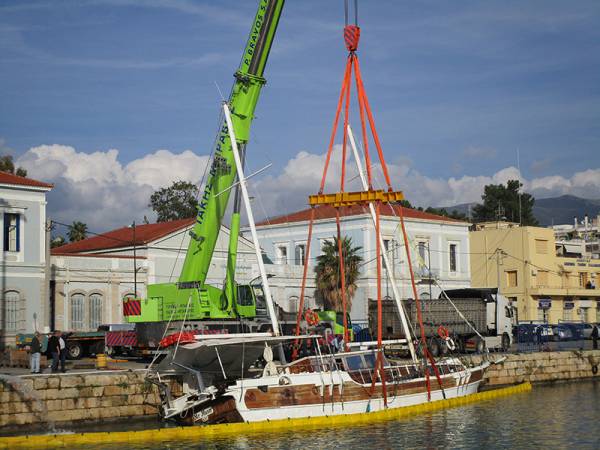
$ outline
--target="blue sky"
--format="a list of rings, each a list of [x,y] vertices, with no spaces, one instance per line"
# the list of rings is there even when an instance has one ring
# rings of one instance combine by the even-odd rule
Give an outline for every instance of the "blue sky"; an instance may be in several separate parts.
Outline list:
[[[416,203],[443,204],[460,200],[471,201],[482,185],[472,180],[498,180],[502,171],[517,165],[516,152],[520,150],[521,175],[530,189],[542,195],[569,193],[600,198],[600,140],[600,3],[596,1],[509,1],[465,2],[364,0],[360,4],[361,43],[359,49],[365,82],[388,160],[398,165],[398,188],[413,190]],[[0,141],[3,151],[13,152],[33,175],[59,183],[79,182],[83,176],[68,179],[46,170],[51,153],[64,160],[66,153],[31,150],[46,145],[71,147],[83,165],[87,154],[107,155],[110,148],[119,150],[112,162],[124,167],[164,149],[179,157],[187,149],[200,156],[209,154],[217,123],[220,98],[215,82],[227,94],[256,8],[257,1],[157,0],[5,1],[0,2]],[[265,183],[276,183],[287,169],[292,177],[299,152],[317,156],[325,150],[346,55],[342,40],[343,0],[287,0],[266,72],[268,82],[258,106],[249,157],[253,169],[272,161]],[[418,183],[445,182],[452,188],[452,180],[473,183],[473,192],[458,191],[452,198],[436,194],[439,187],[420,197]],[[161,180],[146,183],[157,187]],[[194,179],[193,173],[181,177]]]

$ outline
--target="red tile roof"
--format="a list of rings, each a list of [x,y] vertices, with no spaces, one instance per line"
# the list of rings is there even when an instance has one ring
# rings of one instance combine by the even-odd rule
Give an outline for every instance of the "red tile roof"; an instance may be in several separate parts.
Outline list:
[[[405,218],[432,221],[444,221],[462,223],[467,223],[460,220],[421,211],[396,205],[384,204],[381,208],[381,215],[386,216],[399,216],[401,209]],[[264,226],[306,221],[310,220],[310,208],[307,209],[279,216],[256,224],[258,226]],[[315,207],[315,220],[320,220],[334,218],[336,215],[336,208],[329,205]],[[347,207],[340,209],[340,214],[345,217],[365,214],[369,213],[368,206],[358,205]]]
[[[133,228],[129,227],[125,227],[114,230],[79,241],[63,245],[52,249],[52,255],[63,255],[115,249],[133,246]],[[192,225],[196,219],[194,218],[150,224],[137,225],[135,229],[135,246],[146,244]]]
[[[53,188],[53,184],[46,183],[29,178],[25,177],[18,176],[7,172],[0,172],[0,184],[4,184],[26,186],[48,188],[50,189]]]

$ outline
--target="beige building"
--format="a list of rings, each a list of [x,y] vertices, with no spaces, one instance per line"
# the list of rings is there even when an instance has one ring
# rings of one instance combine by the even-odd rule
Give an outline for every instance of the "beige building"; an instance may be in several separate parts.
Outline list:
[[[470,233],[471,267],[472,287],[495,287],[499,285],[501,293],[518,303],[518,321],[546,321],[553,323],[569,321],[600,322],[600,259],[557,256],[557,249],[553,229],[526,226],[522,227],[517,224],[504,222],[491,222],[476,225],[477,229]]]

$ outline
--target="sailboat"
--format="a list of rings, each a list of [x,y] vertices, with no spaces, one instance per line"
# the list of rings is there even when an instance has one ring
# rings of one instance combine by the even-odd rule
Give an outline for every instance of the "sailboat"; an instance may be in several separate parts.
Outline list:
[[[400,217],[412,287],[419,317],[420,341],[413,334],[402,305],[400,293],[391,271],[387,271],[411,359],[404,361],[391,361],[384,353],[385,343],[382,338],[381,271],[383,264],[389,266],[379,226],[380,204],[402,201],[402,192],[393,191],[362,80],[356,50],[360,33],[359,26],[346,24],[344,35],[349,54],[319,193],[308,198],[311,206],[326,204],[334,206],[337,211],[338,245],[341,241],[340,228],[340,213],[344,207],[356,204],[368,205],[376,232],[378,323],[377,338],[374,348],[350,350],[348,331],[343,257],[339,257],[341,295],[343,307],[344,333],[342,350],[335,352],[321,336],[300,334],[314,214],[313,207],[310,220],[295,336],[281,336],[259,245],[229,104],[224,103],[223,109],[240,187],[257,256],[258,264],[273,332],[214,335],[190,335],[182,342],[180,333],[168,353],[149,375],[149,380],[158,386],[161,398],[161,413],[164,418],[187,424],[207,424],[266,421],[374,412],[464,396],[477,392],[484,378],[487,362],[467,368],[459,358],[451,357],[436,361],[429,352],[426,342],[403,217]],[[341,110],[345,102],[341,185],[340,192],[324,194],[325,181]],[[355,78],[360,109],[366,172],[366,176],[348,120],[352,72]],[[377,190],[373,188],[371,159],[369,155],[365,112],[371,129],[387,185],[387,190]],[[344,188],[344,169],[347,143],[351,145],[364,191],[347,193]],[[296,350],[292,354],[291,362],[287,362],[281,344],[293,343],[295,348],[302,342],[313,352],[299,359]],[[422,359],[418,356],[415,342],[419,342]]]
[[[485,362],[469,368],[457,358],[447,358],[437,362],[418,359],[408,325],[405,330],[412,360],[401,362],[390,361],[384,354],[384,343],[380,340],[376,348],[364,350],[350,350],[334,353],[319,336],[311,335],[280,336],[276,333],[249,333],[214,335],[194,335],[191,342],[178,342],[149,375],[149,380],[158,386],[161,398],[161,415],[166,419],[189,425],[264,421],[373,412],[391,408],[399,408],[439,400],[469,395],[478,391],[489,363]],[[282,356],[276,364],[274,356],[283,343],[309,339],[314,354],[288,362]],[[254,226],[242,168],[239,164],[239,179],[248,212],[251,230]],[[224,110],[226,120],[230,122],[230,111],[225,103]],[[233,127],[229,127],[231,142],[236,143]],[[264,367],[260,370],[255,362],[262,359]],[[277,330],[276,318],[272,317],[273,329]],[[402,322],[406,324],[406,318],[400,308]],[[350,142],[355,142],[348,127]],[[255,230],[252,236],[258,246]]]

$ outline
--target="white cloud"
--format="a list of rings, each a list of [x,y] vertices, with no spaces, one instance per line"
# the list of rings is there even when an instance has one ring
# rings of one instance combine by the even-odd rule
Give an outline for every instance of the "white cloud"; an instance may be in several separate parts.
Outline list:
[[[55,187],[49,197],[49,213],[54,220],[65,223],[70,223],[74,220],[80,220],[88,224],[89,229],[93,231],[103,231],[130,223],[134,219],[141,220],[145,214],[151,219],[155,217],[147,205],[152,192],[158,188],[170,185],[173,181],[182,180],[199,183],[208,160],[208,156],[199,156],[188,150],[178,154],[165,150],[159,150],[124,165],[119,160],[119,151],[115,149],[90,153],[79,152],[72,147],[57,144],[39,146],[30,149],[17,160],[18,165],[25,167],[31,177],[54,183]]]
[[[58,145],[44,145],[32,148],[16,160],[17,164],[26,168],[31,177],[54,183],[55,187],[49,198],[49,211],[52,218],[66,223],[76,220],[85,221],[91,230],[100,231],[123,226],[146,215],[151,219],[155,217],[147,206],[151,193],[158,188],[170,185],[173,181],[182,180],[199,183],[206,167],[208,156],[196,154],[188,150],[178,154],[161,149],[125,164],[119,161],[119,151],[115,149],[85,153],[68,146]],[[600,168],[579,172],[570,177],[548,176],[528,180],[523,178],[516,167],[507,167],[490,176],[468,176],[444,178],[429,178],[402,161],[387,166],[395,189],[403,190],[407,199],[417,206],[449,206],[461,203],[480,201],[484,185],[504,183],[510,179],[521,179],[526,190],[538,197],[571,194],[587,198],[600,198]],[[300,151],[288,161],[281,171],[250,180],[250,189],[255,199],[255,214],[258,218],[271,217],[307,207],[307,195],[318,192],[326,155]],[[340,146],[336,145],[332,157],[325,192],[339,190]],[[348,154],[346,182],[346,190],[361,190],[353,158]],[[383,176],[380,165],[373,169],[374,187],[383,187]]]

